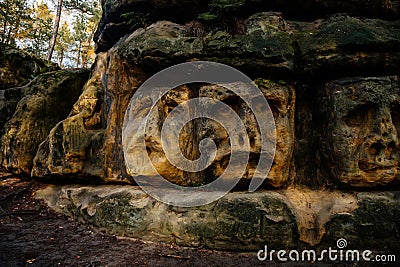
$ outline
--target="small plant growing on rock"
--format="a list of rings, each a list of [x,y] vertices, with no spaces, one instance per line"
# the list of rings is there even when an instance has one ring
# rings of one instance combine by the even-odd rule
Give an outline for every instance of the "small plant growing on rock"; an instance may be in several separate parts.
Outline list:
[[[209,11],[199,15],[199,19],[209,23],[217,23],[221,25],[228,33],[233,34],[245,34],[247,30],[243,19],[239,18],[235,15],[245,4],[246,0],[212,0],[209,5]]]
[[[121,18],[124,18],[130,28],[130,30],[134,30],[141,27],[146,28],[149,24],[149,14],[144,13],[140,12],[129,12],[121,15]]]
[[[204,26],[198,21],[193,20],[186,23],[185,24],[185,30],[187,33],[188,34],[195,37],[203,37],[206,33]]]

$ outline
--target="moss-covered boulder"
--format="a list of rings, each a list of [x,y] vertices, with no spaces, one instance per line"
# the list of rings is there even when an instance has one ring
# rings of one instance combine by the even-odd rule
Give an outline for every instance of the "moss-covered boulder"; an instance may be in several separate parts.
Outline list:
[[[23,51],[6,45],[0,45],[0,90],[4,90],[8,88],[19,86],[23,85],[36,76],[42,73],[56,70],[59,68],[56,64],[46,61],[40,59],[32,54]]]
[[[263,70],[263,72],[288,73],[293,69],[294,61],[294,50],[289,28],[285,23],[280,14],[274,13],[261,13],[249,18],[246,22],[247,33],[240,35],[232,35],[224,31],[213,31],[204,37],[196,37],[188,32],[185,26],[166,21],[157,22],[146,29],[139,29],[131,35],[122,39],[112,50],[117,50],[120,56],[126,59],[132,64],[139,65],[149,69],[156,69],[191,60],[208,60],[223,63],[243,70],[252,71]]]
[[[21,94],[22,98],[18,103],[14,114],[5,126],[1,140],[0,161],[1,165],[11,172],[30,175],[33,159],[40,143],[46,138],[52,127],[58,122],[67,116],[77,99],[81,93],[83,85],[88,79],[88,71],[65,71],[60,71],[50,72],[40,75],[28,84],[15,90]]]
[[[282,195],[276,192],[263,192],[251,194],[241,193],[231,193],[214,203],[200,207],[188,208],[174,207],[158,202],[144,193],[140,188],[131,186],[119,186],[105,185],[96,187],[90,186],[51,186],[37,193],[38,197],[44,199],[51,208],[110,233],[160,242],[175,242],[180,245],[193,246],[205,246],[210,248],[241,251],[256,250],[263,248],[264,244],[270,244],[276,247],[288,248],[296,246],[298,235],[295,216]]]
[[[102,0],[103,14],[94,39],[97,45],[97,52],[105,52],[118,42],[119,39],[141,27],[143,23],[149,25],[158,21],[167,20],[181,24],[195,20],[202,20],[200,14],[208,13],[215,16],[216,9],[210,8],[210,4],[218,5],[224,9],[224,13],[227,17],[226,21],[232,21],[233,17],[244,19],[257,12],[264,12],[271,11],[285,13],[285,18],[293,20],[310,21],[319,18],[323,18],[329,14],[340,13],[346,13],[352,16],[357,16],[371,18],[389,19],[393,20],[399,17],[400,2],[396,0],[372,0],[368,1],[356,0],[307,0],[303,1],[293,0],[250,0],[246,1],[202,0],[127,0],[123,1],[115,0]],[[210,26],[215,27],[222,26],[220,21],[212,21]],[[232,8],[236,3],[239,8]]]
[[[258,251],[268,244],[268,249],[308,249],[313,248],[318,251],[329,248],[336,249],[338,239],[347,239],[348,249],[370,250],[375,253],[384,252],[399,252],[399,223],[400,209],[398,192],[362,192],[357,193],[321,190],[299,190],[261,191],[254,193],[232,192],[215,202],[204,206],[187,208],[174,207],[157,201],[145,194],[139,187],[115,185],[89,186],[63,185],[65,186],[50,186],[43,190],[37,192],[37,197],[45,200],[48,205],[57,211],[113,234],[122,235],[153,241],[175,243],[188,246],[204,246],[209,248],[239,251]]]
[[[53,63],[40,59],[34,55],[19,49],[2,44],[0,44],[0,136],[7,121],[11,118],[15,111],[17,104],[23,96],[22,90],[20,86],[24,85],[37,76],[42,73],[59,69],[57,65]]]
[[[399,231],[400,227],[400,215],[399,192],[382,192],[370,193],[364,192],[358,194],[358,208],[351,213],[336,214],[326,226],[326,235],[322,240],[322,245],[334,243],[338,238],[345,238],[350,245],[348,248],[355,249],[364,250],[368,249],[383,253],[396,252],[400,251],[400,244],[398,241],[400,237]]]

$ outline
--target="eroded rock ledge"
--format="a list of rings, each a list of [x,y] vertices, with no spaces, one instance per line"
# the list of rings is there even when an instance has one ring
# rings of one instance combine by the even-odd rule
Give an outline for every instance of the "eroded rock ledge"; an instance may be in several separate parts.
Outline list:
[[[163,20],[167,20],[182,24],[188,21],[192,21],[198,19],[198,15],[207,11],[207,7],[211,0],[205,1],[199,0],[191,1],[153,0],[149,1],[141,0],[130,0],[126,1],[108,0],[102,0],[103,14],[102,18],[94,38],[97,45],[97,52],[105,52],[111,48],[120,38],[136,29],[129,25],[128,20],[121,15],[131,12],[135,13],[139,16],[146,16],[149,24]],[[274,0],[270,1],[262,0],[253,0],[249,1],[244,1],[244,5],[234,14],[244,19],[257,12],[269,11],[280,12],[284,13],[286,18],[293,20],[310,21],[335,13],[346,13],[352,16],[357,16],[369,18],[376,18],[393,20],[399,18],[399,1],[393,0],[376,0],[368,1],[354,0],[350,1],[346,0],[308,0],[304,1],[290,0],[284,1]]]
[[[156,241],[172,242],[188,246],[205,246],[209,248],[240,251],[258,250],[266,245],[273,249],[298,248],[318,245],[320,248],[335,247],[337,239],[346,238],[350,249],[370,249],[376,251],[398,251],[400,245],[394,237],[398,236],[400,212],[399,192],[381,192],[353,193],[301,190],[260,191],[252,194],[242,192],[230,193],[218,201],[208,205],[194,208],[177,208],[158,202],[145,194],[140,188],[132,186],[76,186],[50,186],[43,190],[37,192],[37,197],[45,200],[48,205],[57,211],[110,233]]]

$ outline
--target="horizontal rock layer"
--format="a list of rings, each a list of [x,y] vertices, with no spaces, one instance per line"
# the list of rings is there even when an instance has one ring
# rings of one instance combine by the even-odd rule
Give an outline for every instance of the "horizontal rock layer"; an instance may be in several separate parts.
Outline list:
[[[122,15],[129,13],[137,14],[139,20],[145,16],[148,24],[162,20],[169,20],[177,23],[184,24],[189,21],[197,20],[200,13],[208,12],[208,4],[212,1],[182,1],[160,0],[130,0],[126,1],[104,0],[102,1],[103,15],[94,39],[97,44],[97,52],[105,52],[115,44],[118,39],[136,29],[133,25],[129,25],[129,20]],[[346,13],[350,15],[364,17],[394,19],[399,18],[399,11],[400,5],[399,1],[393,0],[379,0],[367,1],[354,0],[350,1],[344,0],[316,0],[298,1],[294,0],[282,1],[250,0],[252,1],[244,1],[244,5],[240,7],[238,12],[234,12],[231,14],[243,18],[245,18],[257,12],[268,11],[283,12],[287,18],[295,20],[310,21],[314,19],[323,17],[329,14],[338,13]]]
[[[286,190],[277,192],[263,191],[251,194],[245,193],[230,193],[218,201],[208,205],[195,208],[177,208],[160,203],[149,197],[138,188],[129,186],[73,186],[52,186],[37,192],[36,196],[45,200],[48,205],[57,211],[94,226],[110,233],[156,241],[173,242],[181,245],[196,246],[205,246],[209,248],[240,251],[257,251],[267,245],[269,249],[307,248],[318,243],[320,249],[336,248],[336,243],[339,238],[347,239],[348,245],[347,249],[368,249],[376,253],[384,251],[386,253],[398,251],[400,205],[397,192],[385,193],[364,193],[350,194],[339,192]]]
[[[314,21],[310,23],[285,21],[279,13],[258,13],[245,20],[247,33],[243,35],[232,35],[224,31],[211,32],[203,37],[195,37],[188,33],[185,26],[164,21],[158,22],[150,26],[145,30],[141,29],[120,40],[113,50],[117,50],[119,55],[130,63],[144,68],[157,70],[179,63],[196,59],[221,62],[237,68],[254,78],[261,74],[274,77],[303,79],[308,78],[322,78],[329,79],[352,75],[366,75],[386,73],[396,74],[399,70],[400,54],[400,21],[389,22],[381,20],[359,19],[343,15],[333,16],[327,19]]]

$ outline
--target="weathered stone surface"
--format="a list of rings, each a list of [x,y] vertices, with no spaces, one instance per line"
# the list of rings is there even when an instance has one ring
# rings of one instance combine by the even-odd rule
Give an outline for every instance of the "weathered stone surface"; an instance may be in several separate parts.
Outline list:
[[[95,49],[97,53],[105,52],[113,46],[116,42],[118,40],[130,32],[131,32],[130,27],[126,24],[128,23],[124,22],[115,23],[112,22],[105,25],[101,32],[98,32],[99,36],[95,36],[96,43],[95,45]]]
[[[39,148],[33,163],[32,176],[37,177],[42,177],[55,176],[60,179],[76,178],[80,178],[85,180],[104,177],[103,172],[103,165],[104,159],[102,151],[104,140],[104,133],[106,125],[106,118],[104,98],[105,91],[103,84],[106,66],[106,54],[98,54],[93,72],[89,80],[83,88],[83,92],[73,107],[72,111],[66,119],[60,122],[51,130],[49,135]]]
[[[358,200],[356,195],[347,192],[318,190],[309,190],[304,188],[302,189],[290,189],[281,191],[287,200],[288,204],[295,215],[297,223],[299,235],[299,240],[311,245],[318,245],[326,233],[326,224],[330,222],[337,214],[352,214],[358,207]]]
[[[257,250],[266,242],[277,247],[293,247],[296,241],[297,233],[295,218],[280,194],[273,192],[250,194],[238,193],[230,194],[217,202],[197,208],[177,208],[160,203],[149,197],[138,188],[129,186],[71,187],[63,187],[51,186],[37,194],[39,198],[44,198],[51,207],[58,211],[112,233],[156,241],[175,242],[182,245],[197,246],[206,246],[212,248],[232,250]]]
[[[81,93],[82,86],[88,77],[88,72],[84,71],[56,71],[42,74],[20,89],[23,98],[19,101],[14,114],[10,120],[5,126],[4,133],[1,139],[0,162],[3,167],[15,173],[21,173],[30,175],[33,159],[40,143],[45,139],[52,127],[58,122],[67,116],[73,104]]]
[[[181,86],[168,92],[155,106],[149,116],[147,122],[144,137],[141,131],[133,130],[131,134],[124,138],[131,140],[131,145],[124,157],[126,164],[129,164],[129,173],[132,177],[143,176],[153,177],[159,174],[173,183],[181,185],[188,186],[196,182],[201,182],[198,177],[202,174],[191,175],[183,170],[176,167],[167,159],[161,139],[161,131],[166,119],[174,108],[179,105],[184,105],[184,102],[190,100],[194,96],[196,91],[193,87]],[[196,123],[189,123],[181,132],[177,131],[168,132],[168,139],[172,139],[175,136],[179,136],[180,148],[186,158],[193,160],[198,153],[196,141],[198,136],[195,131]],[[146,96],[140,97],[141,101],[137,106],[138,110],[132,110],[133,114],[139,114],[152,108],[154,103]],[[142,151],[136,147],[142,145],[141,140],[145,142],[147,153],[151,161],[147,163],[144,161]]]
[[[304,75],[309,76],[317,75],[327,77],[340,77],[352,75],[354,76],[361,75],[366,76],[371,74],[388,73],[395,73],[399,70],[400,54],[400,21],[387,22],[382,20],[364,19],[353,18],[345,15],[336,15],[324,20],[318,20],[311,24],[303,24],[300,31],[295,38],[298,45],[299,53],[299,61],[296,67],[298,71]]]
[[[256,71],[262,69],[266,72],[281,72],[286,73],[293,69],[294,57],[294,50],[288,30],[283,27],[278,15],[274,13],[264,13],[248,20],[249,30],[248,34],[234,36],[222,31],[211,33],[203,38],[190,36],[186,31],[185,26],[166,21],[161,21],[149,26],[146,30],[140,29],[129,36],[121,40],[117,45],[120,55],[129,60],[130,64],[139,65],[149,69],[155,68],[159,70],[163,67],[167,67],[179,63],[195,59],[200,60],[207,60],[219,62],[241,69],[247,69]]]
[[[104,161],[92,161],[103,166],[91,167],[85,172],[86,160],[82,149],[87,145],[82,146],[75,161],[80,161],[79,173],[63,167],[57,171],[48,165],[49,161],[39,160],[47,170],[34,172],[38,176],[65,173],[85,177],[92,174],[108,182],[120,182],[133,183],[132,177],[137,175],[154,176],[156,170],[171,181],[184,185],[198,184],[211,181],[223,171],[224,163],[229,156],[226,152],[227,146],[226,139],[215,135],[215,139],[225,139],[220,145],[221,151],[214,165],[200,175],[190,175],[172,166],[166,159],[161,147],[160,136],[160,128],[166,117],[176,104],[200,94],[194,88],[182,93],[172,92],[165,101],[157,105],[159,113],[154,115],[151,132],[146,139],[151,157],[155,166],[144,166],[140,155],[132,156],[132,161],[135,166],[131,174],[127,174],[122,146],[122,125],[126,110],[132,96],[143,82],[158,70],[182,62],[201,59],[221,62],[240,69],[253,78],[262,77],[280,77],[285,73],[297,74],[306,73],[305,77],[320,80],[341,75],[345,72],[350,75],[368,70],[367,74],[379,68],[379,72],[391,72],[400,66],[396,50],[399,42],[397,22],[387,22],[379,20],[357,19],[346,16],[336,16],[313,22],[295,22],[285,21],[279,13],[268,12],[255,14],[246,20],[247,35],[234,36],[222,31],[212,32],[203,37],[190,36],[183,25],[162,21],[153,24],[145,30],[140,29],[120,40],[107,54],[104,65],[101,70],[105,94],[101,109],[104,116],[104,141],[95,142],[99,147],[101,143]],[[315,124],[328,123],[328,117],[322,122],[315,120],[319,115],[320,109],[314,105],[314,100],[300,99],[301,107],[298,111],[298,133],[304,135],[298,139],[297,170],[292,158],[294,143],[294,89],[287,86],[274,85],[271,93],[263,89],[268,100],[272,103],[278,131],[278,149],[268,184],[277,187],[283,187],[292,181],[294,174],[298,172],[295,182],[317,188],[321,186],[330,185],[334,187],[328,176],[318,173],[333,168],[325,166],[318,170],[316,164],[323,159],[313,156],[318,149],[319,131]],[[197,123],[187,128],[188,134],[181,140],[186,140],[182,147],[188,157],[196,158],[198,141],[204,139]],[[314,98],[315,92],[319,87],[317,82],[308,85],[301,82],[296,89],[302,96]],[[251,176],[257,159],[257,153],[253,153],[245,178]],[[253,117],[245,115],[242,119],[247,120],[249,131],[255,127]],[[233,107],[246,113],[239,101]],[[308,95],[301,94],[302,88],[308,88]],[[229,94],[222,91],[222,98],[229,98]],[[55,144],[49,144],[49,151],[54,149]],[[82,138],[84,144],[90,139]],[[62,130],[64,136],[70,134]],[[300,53],[301,57],[296,57],[296,53]],[[296,76],[289,75],[289,80]],[[205,91],[205,95],[213,96]]]
[[[97,34],[97,50],[109,52],[99,54],[91,78],[69,116],[56,125],[39,148],[33,163],[32,176],[50,178],[54,181],[104,182],[133,184],[136,176],[149,178],[160,174],[173,183],[186,186],[198,186],[211,182],[223,173],[232,153],[227,132],[213,120],[199,119],[188,123],[180,133],[170,131],[169,135],[179,135],[179,148],[183,155],[192,160],[199,158],[199,141],[209,137],[215,141],[218,150],[212,165],[202,172],[190,173],[177,168],[166,159],[161,140],[161,127],[175,107],[195,97],[209,97],[224,102],[236,112],[244,123],[250,141],[250,160],[237,190],[246,188],[255,170],[260,152],[260,133],[254,116],[240,98],[227,89],[215,85],[189,84],[173,89],[162,97],[149,117],[145,136],[133,131],[130,140],[146,140],[147,153],[153,164],[144,164],[143,156],[132,149],[126,159],[122,146],[122,127],[127,107],[138,87],[157,71],[178,63],[197,60],[209,60],[223,63],[239,69],[256,81],[274,114],[277,138],[277,149],[271,171],[264,184],[268,188],[286,188],[273,191],[260,190],[255,193],[234,192],[209,205],[195,208],[176,208],[159,202],[148,196],[139,188],[128,185],[80,186],[51,186],[38,193],[53,209],[111,233],[156,241],[174,242],[178,244],[232,250],[260,250],[266,245],[274,249],[303,248],[315,247],[320,250],[335,246],[338,238],[346,238],[350,248],[378,251],[398,251],[400,207],[398,192],[349,192],[324,189],[372,188],[382,190],[399,184],[400,132],[400,84],[397,76],[400,69],[400,22],[335,15],[321,20],[322,14],[346,10],[351,14],[385,18],[396,18],[400,1],[375,0],[371,2],[310,0],[300,4],[292,0],[289,8],[281,7],[281,1],[248,1],[239,16],[245,30],[240,34],[227,33],[222,25],[201,25],[201,34],[197,34],[185,24],[207,9],[208,1],[121,1],[103,0],[105,12]],[[4,138],[2,162],[15,172],[29,172],[37,146],[33,140],[43,140],[51,128],[56,121],[39,120],[40,127],[35,128],[20,117],[35,118],[29,110],[22,112],[25,97],[20,103]],[[0,108],[10,114],[16,104],[27,93],[20,87],[0,91]],[[151,25],[145,29],[133,29],[120,15],[132,11],[147,13]],[[143,95],[137,112],[145,112],[153,103]],[[27,103],[39,103],[34,94]],[[270,12],[255,13],[264,10],[279,10],[285,13]],[[6,121],[10,116],[1,114],[0,120]],[[341,78],[360,75],[365,78]],[[319,188],[315,192],[303,187]],[[45,114],[49,110],[36,108]],[[127,172],[127,160],[132,165]],[[307,14],[295,16],[302,11]]]
[[[350,248],[371,250],[375,252],[384,251],[398,251],[400,205],[397,192],[389,193],[360,193],[352,194],[341,192],[299,190],[263,191],[256,193],[230,193],[218,201],[208,205],[195,208],[177,208],[160,203],[149,197],[138,188],[130,186],[73,186],[52,186],[37,192],[36,196],[46,201],[49,206],[57,211],[111,233],[157,241],[174,242],[181,245],[204,246],[210,248],[241,251],[263,249],[265,244],[270,249],[283,249],[313,246],[324,249],[336,247],[336,241],[341,238],[347,239]]]
[[[276,131],[277,141],[274,161],[267,179],[263,183],[277,187],[281,187],[287,184],[290,177],[290,171],[294,171],[292,164],[292,156],[294,145],[294,121],[295,99],[294,88],[287,85],[277,84],[267,80],[258,79],[257,83],[262,93],[267,100],[274,115]],[[245,179],[258,178],[253,176],[255,172],[262,147],[260,130],[257,126],[258,122],[246,103],[236,95],[225,88],[218,86],[213,85],[200,88],[199,97],[208,97],[221,101],[229,106],[236,112],[245,125],[250,144],[250,159],[244,175],[240,174],[242,170],[238,168],[236,176],[241,177]],[[197,128],[199,132],[199,140],[207,138],[211,138],[216,142],[218,151],[215,159],[210,167],[204,172],[212,177],[220,177],[225,170],[231,155],[233,151],[238,150],[239,153],[247,151],[241,151],[241,147],[231,147],[227,133],[219,124],[214,121],[206,120]],[[211,178],[206,175],[204,180]],[[249,96],[250,101],[256,101]],[[227,121],[232,118],[226,118]]]
[[[23,85],[36,76],[44,72],[53,71],[58,69],[57,65],[49,62],[46,62],[40,59],[33,55],[18,49],[5,45],[0,45],[0,90],[4,90],[8,88],[19,86]]]
[[[21,87],[17,87],[13,88],[9,88],[4,90],[0,90],[0,137],[4,131],[4,127],[6,124],[11,118],[14,113],[18,103],[22,98],[23,96]]]
[[[96,52],[105,52],[111,48],[121,37],[132,32],[137,29],[127,25],[127,21],[121,15],[132,12],[136,12],[139,17],[146,16],[149,23],[152,23],[161,20],[172,20],[179,23],[184,23],[187,21],[195,19],[202,10],[206,10],[207,5],[207,1],[195,1],[185,0],[181,1],[165,0],[153,0],[149,1],[141,0],[116,1],[112,0],[102,0],[103,14],[96,33],[94,39],[97,45]]]
[[[391,22],[374,19],[362,19],[354,18],[343,15],[332,16],[327,19],[305,22],[285,21],[280,13],[267,12],[254,14],[245,21],[247,32],[241,35],[232,35],[224,31],[212,31],[203,37],[195,37],[190,35],[185,26],[165,21],[161,21],[151,25],[146,30],[140,29],[122,39],[117,45],[120,55],[129,60],[130,64],[140,65],[152,72],[181,62],[193,60],[209,60],[227,64],[246,72],[251,73],[254,78],[265,73],[274,77],[287,77],[293,74],[299,75],[309,78],[335,78],[345,75],[374,75],[382,73],[395,73],[399,70],[400,54],[400,21]]]
[[[4,45],[0,45],[0,137],[4,129],[6,122],[11,118],[15,111],[17,104],[23,97],[22,90],[19,86],[21,86],[27,83],[36,76],[42,73],[49,71],[57,70],[59,68],[55,64],[41,60],[33,55],[25,52],[21,50]]]
[[[350,213],[341,213],[334,215],[326,225],[326,234],[321,241],[321,246],[334,243],[339,238],[345,238],[350,245],[348,248],[363,250],[376,250],[374,251],[388,254],[389,252],[393,253],[397,256],[400,250],[399,237],[399,219],[400,213],[399,192],[379,192],[375,193],[357,193],[358,203],[358,208]]]
[[[373,187],[399,182],[400,178],[399,168],[400,150],[399,138],[400,134],[400,85],[398,76],[393,77],[359,78],[337,80],[326,84],[324,92],[321,96],[320,103],[321,113],[325,115],[321,119],[321,162],[322,168],[331,178],[337,182],[359,187]]]
[[[132,97],[136,90],[149,76],[145,71],[138,66],[129,63],[121,54],[118,45],[108,52],[109,59],[106,73],[107,77],[105,85],[106,87],[107,115],[107,126],[105,132],[103,151],[104,155],[104,163],[105,173],[104,180],[111,182],[127,182],[132,183],[132,177],[127,174],[122,146],[122,127],[125,114]]]
[[[122,37],[127,34],[136,30],[138,26],[133,28],[127,25],[127,20],[120,16],[131,12],[135,13],[140,17],[146,16],[149,24],[162,20],[169,20],[175,23],[185,24],[186,22],[198,19],[198,15],[204,12],[208,11],[208,5],[211,1],[201,1],[197,0],[193,1],[153,0],[130,0],[126,1],[106,0],[102,0],[103,11],[103,15],[94,39],[97,44],[97,52],[105,52],[109,49]],[[384,18],[393,19],[399,17],[400,2],[396,0],[377,0],[367,1],[354,0],[350,1],[346,0],[309,0],[303,1],[291,0],[285,1],[275,0],[271,1],[261,0],[253,0],[251,1],[246,1],[239,11],[232,14],[243,19],[257,12],[272,11],[279,12],[283,12],[288,19],[308,21],[323,17],[329,14],[340,13],[346,13],[353,16],[357,16],[373,18]]]
[[[144,138],[152,165],[143,163],[143,156],[132,150],[126,159],[122,146],[122,130],[125,113],[133,95],[139,86],[157,71],[178,63],[199,60],[217,61],[239,69],[254,80],[271,106],[275,119],[277,139],[277,149],[271,171],[263,186],[277,190],[252,193],[235,192],[209,205],[196,208],[176,208],[155,201],[138,188],[129,185],[83,186],[52,186],[38,193],[55,210],[115,234],[188,245],[231,250],[260,250],[266,245],[278,249],[314,246],[323,249],[334,247],[339,238],[348,239],[349,248],[391,251],[399,251],[399,192],[382,191],[391,188],[398,190],[400,175],[400,83],[398,75],[400,71],[400,25],[398,0],[332,0],[280,1],[250,0],[239,11],[227,15],[241,30],[231,32],[225,24],[228,19],[200,24],[197,15],[208,10],[209,1],[135,0],[102,0],[104,13],[96,35],[97,51],[108,51],[99,54],[91,77],[75,105],[86,74],[62,71],[44,74],[25,86],[21,86],[37,75],[53,67],[19,51],[6,47],[0,51],[0,125],[7,125],[1,140],[0,164],[12,171],[63,182],[134,183],[133,177],[141,176],[150,179],[159,173],[173,183],[186,186],[198,186],[211,182],[222,174],[232,153],[227,132],[213,120],[199,119],[188,123],[181,132],[170,132],[168,136],[179,135],[179,150],[190,160],[199,158],[200,139],[213,138],[218,149],[214,162],[203,172],[189,173],[177,168],[167,160],[161,142],[161,127],[176,106],[196,97],[209,97],[224,102],[236,112],[244,123],[250,142],[250,162],[236,190],[245,188],[253,174],[260,154],[260,133],[254,116],[239,97],[226,89],[215,85],[189,84],[173,89],[160,100],[149,117],[145,137],[135,131],[128,137],[136,141]],[[122,15],[136,11],[146,29],[131,25]],[[138,112],[145,112],[153,103],[143,95]],[[348,192],[364,188],[381,192]],[[345,11],[348,15],[340,14],[324,16]],[[128,173],[126,167],[128,160],[131,165]]]
[[[245,102],[237,95],[223,87],[215,85],[181,86],[169,91],[154,108],[147,121],[145,135],[132,129],[132,133],[125,138],[130,141],[130,145],[125,154],[125,161],[129,163],[130,176],[145,176],[152,177],[160,174],[169,181],[183,186],[206,184],[214,180],[223,174],[230,159],[233,150],[238,153],[250,152],[250,160],[243,176],[242,169],[238,168],[235,174],[231,172],[231,176],[244,178],[241,184],[248,184],[249,179],[258,177],[253,177],[262,148],[260,132],[255,116]],[[166,156],[161,139],[161,131],[166,119],[177,105],[185,105],[184,102],[195,97],[207,97],[226,104],[237,113],[239,117],[244,123],[250,145],[250,151],[243,151],[241,146],[231,147],[228,133],[217,121],[201,119],[192,121],[180,131],[167,133],[167,139],[170,140],[179,135],[180,147],[175,149],[181,149],[182,153],[187,159],[194,160],[199,157],[199,141],[210,137],[216,145],[217,153],[211,165],[203,171],[194,173],[186,172],[173,166]],[[264,184],[276,187],[281,187],[287,184],[291,173],[293,176],[292,156],[294,144],[294,113],[295,101],[294,90],[291,86],[278,84],[265,80],[259,79],[261,91],[270,104],[275,118],[277,141],[275,157],[269,176]],[[144,96],[141,103],[136,105],[139,110],[133,110],[133,115],[151,108],[154,103]],[[145,163],[141,150],[134,147],[142,145],[141,140],[146,141],[146,147],[151,163]],[[257,100],[248,95],[248,99],[252,104]],[[231,117],[221,117],[221,121],[230,121]],[[191,110],[193,117],[197,111]],[[220,116],[224,114],[219,112]]]

